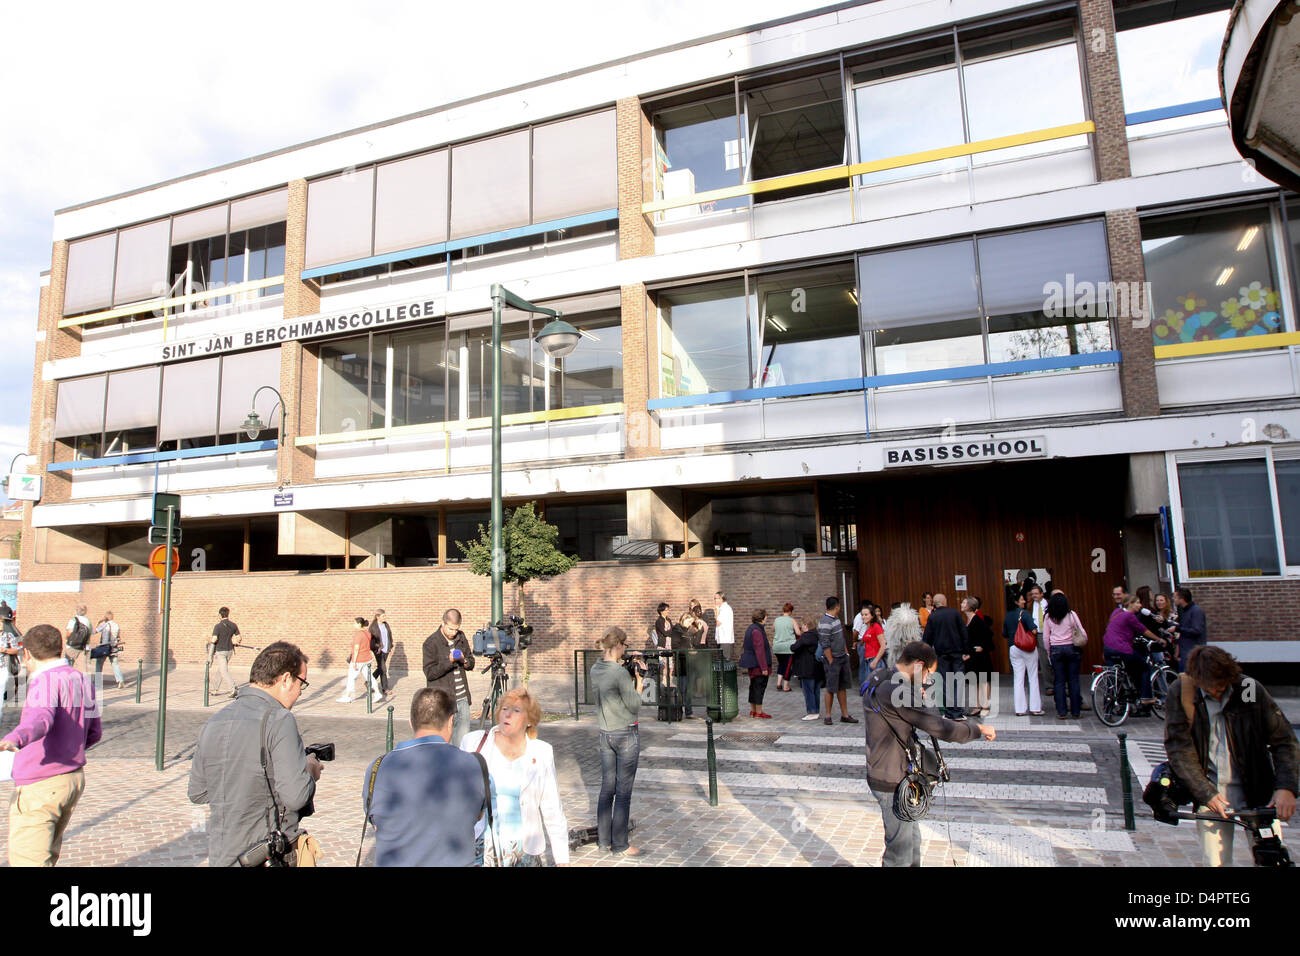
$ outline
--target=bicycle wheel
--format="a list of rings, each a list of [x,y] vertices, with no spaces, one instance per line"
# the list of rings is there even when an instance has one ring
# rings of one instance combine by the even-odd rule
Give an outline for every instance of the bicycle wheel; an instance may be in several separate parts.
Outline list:
[[[1112,727],[1121,725],[1129,715],[1130,703],[1121,691],[1118,676],[1113,670],[1103,672],[1094,684],[1093,693],[1093,701],[1094,711],[1104,725]]]
[[[1162,720],[1166,719],[1166,701],[1169,685],[1176,677],[1171,668],[1164,666],[1159,666],[1152,675],[1151,682],[1154,701],[1152,708],[1153,715]]]

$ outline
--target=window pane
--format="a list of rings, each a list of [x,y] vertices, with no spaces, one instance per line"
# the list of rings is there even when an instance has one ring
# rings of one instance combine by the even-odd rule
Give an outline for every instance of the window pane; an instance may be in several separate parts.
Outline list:
[[[106,378],[103,374],[92,377],[60,381],[58,385],[54,438],[65,438],[84,435],[99,435],[103,430],[106,390]]]
[[[135,302],[163,294],[166,287],[166,271],[168,266],[170,221],[165,219],[123,230],[119,234],[114,295],[114,304],[119,305]]]
[[[529,223],[529,131],[523,130],[490,139],[455,147],[452,152],[452,192],[451,235],[452,239],[480,235]]]
[[[109,374],[105,420],[105,431],[146,428],[152,429],[157,426],[160,377],[160,368],[156,366]]]
[[[859,138],[859,161],[866,162],[965,143],[958,74],[955,65],[934,68],[928,64],[925,72],[893,77],[858,87],[855,92]],[[872,173],[858,178],[861,184],[866,185],[966,169],[965,157],[952,158]],[[955,54],[950,52],[942,56],[942,63],[955,64]],[[926,123],[914,122],[918,115],[926,116]]]
[[[757,291],[761,341],[761,352],[754,387],[762,387],[801,384],[862,377],[858,311],[853,266],[848,263],[823,269],[758,276],[750,282]]]
[[[745,94],[750,139],[753,145],[748,178],[752,181],[838,165],[846,162],[843,102],[838,73],[802,78]],[[843,182],[832,181],[759,195],[756,201],[768,201],[802,194],[842,188]]]
[[[160,442],[196,438],[214,440],[217,432],[218,380],[220,359],[212,358],[163,367],[162,402],[159,435]]]
[[[525,322],[503,323],[501,334],[502,415],[527,412],[544,408],[544,382],[540,348],[533,349],[529,333],[529,323]],[[492,359],[491,328],[485,327],[466,331],[464,340],[467,350],[468,400],[466,418],[489,417],[492,413]]]
[[[387,373],[388,365],[387,347],[390,340],[389,336],[375,336],[372,340],[370,362],[370,423],[368,427],[377,429],[386,427],[387,389],[388,377]]]
[[[814,501],[812,492],[771,492],[760,495],[728,496],[689,492],[686,500],[689,532],[698,540],[702,555],[729,554],[788,554],[796,548],[815,553],[817,543]]]
[[[264,277],[280,276],[284,275],[285,263],[286,223],[275,223],[266,227],[265,239],[266,245],[266,264]],[[261,295],[266,296],[277,295],[283,293],[283,285],[278,285],[261,289]]]
[[[1275,461],[1275,473],[1283,530],[1284,547],[1287,565],[1300,565],[1300,460]]]
[[[1073,41],[1067,44],[968,63],[963,66],[970,140],[976,141],[1080,122],[1085,118],[1077,48]],[[973,158],[976,165],[1003,161],[1010,158],[1054,152],[1087,145],[1087,137],[1082,135],[977,154]]]
[[[671,380],[671,395],[692,395],[744,389],[750,386],[748,334],[743,280],[736,279],[690,287],[678,291],[662,292],[657,297],[660,316],[660,348],[663,363],[672,362],[671,376],[664,374],[665,384]]]
[[[237,284],[246,281],[245,268],[245,256],[248,236],[244,230],[230,233],[228,241],[227,269],[227,284]]]
[[[233,231],[284,221],[287,216],[287,188],[234,201],[231,204],[229,230]]]
[[[393,336],[394,372],[392,426],[442,422],[455,416],[448,416],[445,385],[447,371],[443,357],[445,330],[440,325]]]
[[[186,524],[180,572],[188,572],[197,570],[214,571],[243,571],[244,528],[242,521],[229,524]],[[194,568],[199,558],[192,553],[194,549],[201,549],[203,553],[200,568]]]
[[[474,511],[472,512],[450,512],[446,513],[447,531],[447,563],[464,563],[466,559],[458,543],[468,544],[479,540],[479,526],[490,532],[490,511]]]
[[[602,561],[614,559],[614,538],[627,535],[626,500],[608,503],[546,504],[545,520],[559,529],[558,549],[568,555],[577,554],[582,561]]]
[[[875,374],[884,375],[983,364],[984,354],[975,269],[974,244],[968,240],[870,254],[861,258],[862,304],[865,328],[874,338]]]
[[[537,127],[533,133],[533,222],[541,222],[617,207],[616,113],[612,109],[604,112]]]
[[[1193,577],[1231,577],[1273,575],[1280,573],[1266,462],[1260,459],[1227,462],[1180,464],[1178,468],[1189,574]]]
[[[438,515],[436,511],[424,513],[352,513],[351,518],[352,556],[371,553],[376,547],[375,560],[365,562],[365,567],[422,567],[435,566],[438,561]]]
[[[279,400],[274,392],[265,389],[253,399],[259,388],[267,384],[278,391],[280,387],[280,349],[277,347],[222,357],[221,394],[219,404],[219,433],[223,436],[238,436],[225,440],[250,441],[241,427],[251,409],[255,409],[265,426],[256,440],[269,440],[277,438],[281,411],[278,407]]]
[[[1167,219],[1142,221],[1142,243],[1147,282],[1151,284],[1152,333],[1155,345],[1233,338],[1283,331],[1277,276],[1273,260],[1271,228],[1267,208],[1227,211],[1212,211]]]
[[[1106,317],[1105,287],[1109,277],[1107,250],[1103,225],[1097,222],[981,237],[979,241],[979,262],[985,309],[989,317],[989,361],[999,362],[1104,351],[1111,347],[1110,327]]]
[[[1225,9],[1197,16],[1151,24],[1133,29],[1121,29],[1115,36],[1125,113],[1132,113],[1206,100],[1220,100],[1218,61],[1230,11]],[[1143,135],[1225,121],[1222,110],[1146,123],[1130,128],[1131,135]]]
[[[309,184],[305,264],[307,268],[371,256],[374,168],[353,171]]]
[[[368,400],[368,373],[370,364],[369,336],[359,337],[326,344],[321,347],[321,377],[319,433],[324,434],[363,430],[368,427],[370,416]]]
[[[171,239],[173,246],[226,233],[228,229],[228,207],[226,203],[173,217]]]
[[[251,281],[267,277],[266,266],[266,227],[255,227],[247,230],[248,261],[246,271],[247,279]]]
[[[434,152],[379,166],[376,197],[375,255],[446,241],[448,226],[447,192],[448,186],[448,150]]]
[[[729,96],[664,112],[655,116],[657,176],[657,193],[661,198],[670,199],[740,184],[743,171],[743,149],[736,117],[734,97]],[[673,221],[717,210],[745,206],[748,200],[744,196],[664,212],[664,221]]]
[[[576,407],[623,402],[623,366],[621,316],[618,310],[564,316],[584,334],[575,351],[560,361],[562,375],[553,378],[551,408]]]
[[[112,289],[114,274],[114,261],[116,246],[116,233],[103,235],[70,243],[69,248],[63,312],[67,315],[110,307],[112,300]]]

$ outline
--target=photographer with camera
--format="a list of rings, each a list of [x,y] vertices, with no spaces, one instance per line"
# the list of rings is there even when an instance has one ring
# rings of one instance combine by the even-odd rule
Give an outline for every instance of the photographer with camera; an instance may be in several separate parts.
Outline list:
[[[214,866],[257,865],[302,865],[296,849],[310,857],[307,834],[298,827],[299,819],[312,813],[312,800],[322,767],[318,757],[307,753],[291,710],[307,686],[307,657],[296,645],[277,641],[262,650],[251,665],[250,684],[238,698],[208,720],[200,732],[190,774],[188,793],[191,803],[210,805],[209,838],[209,865]]]
[[[1226,820],[1233,809],[1275,807],[1278,820],[1286,822],[1294,813],[1300,780],[1300,746],[1287,718],[1261,683],[1243,675],[1239,663],[1223,648],[1204,645],[1193,648],[1187,658],[1185,673],[1169,687],[1166,708],[1165,744],[1171,771],[1190,794],[1198,812],[1215,812]],[[1204,866],[1232,865],[1233,824],[1197,820]]]
[[[422,650],[422,668],[428,688],[443,690],[455,704],[454,724],[450,741],[452,747],[458,747],[470,725],[472,700],[465,672],[475,670],[475,661],[469,641],[460,629],[461,613],[455,608],[445,611],[441,626],[425,640]]]
[[[619,627],[609,627],[599,642],[604,651],[603,659],[593,666],[591,673],[599,731],[598,739],[602,776],[597,808],[598,822],[598,846],[602,849],[629,856],[638,856],[642,851],[629,845],[630,802],[639,756],[639,713],[645,665],[635,658],[624,663],[627,640],[626,633]]]
[[[992,726],[943,719],[925,706],[924,691],[932,687],[939,660],[933,647],[917,640],[904,646],[893,671],[875,671],[863,686],[867,749],[867,782],[880,807],[885,831],[885,845],[882,866],[921,866],[921,837],[918,823],[929,803],[928,777],[947,779],[936,748],[933,756],[923,748],[915,733],[920,730],[948,742],[970,742],[981,737],[992,742],[997,734]]]

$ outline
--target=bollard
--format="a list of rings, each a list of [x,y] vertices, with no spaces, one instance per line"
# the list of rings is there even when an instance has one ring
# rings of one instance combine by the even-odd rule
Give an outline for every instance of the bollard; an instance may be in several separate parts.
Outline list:
[[[1118,733],[1120,752],[1120,769],[1122,777],[1123,806],[1124,810],[1125,829],[1129,831],[1136,831],[1130,764],[1127,751],[1127,733]]]
[[[203,704],[204,708],[209,708],[210,670],[211,663],[210,661],[205,664],[205,670],[203,696]]]
[[[141,703],[142,668],[143,663],[143,659],[138,659],[137,683],[136,686],[135,701],[137,704]]]
[[[392,751],[394,746],[394,732],[393,728],[394,710],[394,705],[388,705],[387,712],[386,753]]]
[[[366,664],[365,685],[365,692],[367,704],[367,714],[373,713],[373,690],[371,686],[372,678],[371,664]]]
[[[718,807],[718,793],[717,766],[713,732],[713,717],[706,717],[707,739],[707,759],[709,778],[709,804],[714,807]]]

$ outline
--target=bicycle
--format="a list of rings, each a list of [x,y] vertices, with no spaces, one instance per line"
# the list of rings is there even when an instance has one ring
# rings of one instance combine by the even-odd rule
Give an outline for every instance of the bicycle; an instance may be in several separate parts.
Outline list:
[[[1093,665],[1095,674],[1091,689],[1094,711],[1103,724],[1110,727],[1120,726],[1127,720],[1133,707],[1141,703],[1140,692],[1134,687],[1123,662],[1109,665]],[[1151,681],[1154,700],[1151,706],[1151,713],[1161,720],[1165,720],[1165,704],[1169,685],[1177,676],[1177,672],[1162,660],[1153,663]],[[1135,637],[1134,644],[1150,648],[1152,642],[1147,638]]]
[[[1162,819],[1157,815],[1156,820],[1176,825],[1179,819],[1225,822],[1241,826],[1252,838],[1251,852],[1256,867],[1295,867],[1286,847],[1281,840],[1277,824],[1276,809],[1269,807],[1230,811],[1226,820],[1217,813],[1205,812],[1178,811],[1170,815],[1174,819]]]
[[[488,695],[484,698],[480,715],[473,729],[487,731],[494,725],[494,717],[498,704],[508,688],[509,681],[507,668],[502,653],[489,655],[490,667],[490,689]]]

